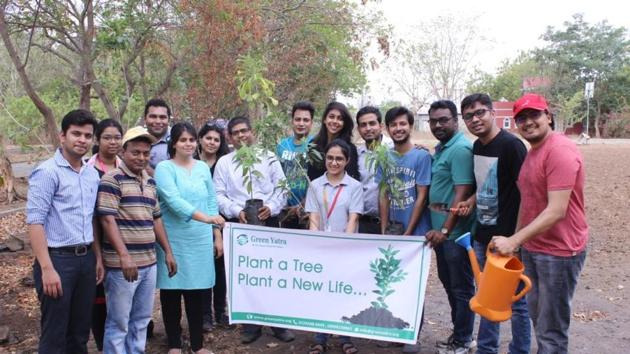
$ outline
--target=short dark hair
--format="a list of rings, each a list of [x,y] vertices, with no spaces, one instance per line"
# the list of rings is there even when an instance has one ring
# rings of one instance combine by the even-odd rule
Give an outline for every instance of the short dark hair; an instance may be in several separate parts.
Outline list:
[[[482,93],[475,93],[465,97],[462,101],[460,107],[462,113],[466,109],[473,106],[477,102],[485,106],[492,111],[493,107],[493,103],[489,95]]]
[[[410,125],[414,125],[414,116],[412,112],[408,109],[405,107],[401,106],[397,106],[390,109],[386,112],[385,119],[386,125],[389,126],[394,120],[400,116],[405,115]]]
[[[367,114],[375,114],[379,123],[382,123],[382,115],[380,111],[377,107],[373,106],[367,106],[363,107],[358,111],[356,115],[356,121],[358,126],[359,122],[359,118]]]
[[[313,119],[315,110],[314,105],[309,101],[299,101],[294,104],[292,108],[291,115],[292,120],[294,116],[294,115],[297,110],[304,110],[309,112],[311,117],[311,119]]]
[[[61,124],[61,129],[64,135],[71,125],[80,126],[88,125],[92,125],[94,131],[96,131],[98,123],[94,116],[90,111],[82,109],[77,109],[69,112],[63,117]]]
[[[170,158],[175,157],[176,150],[175,150],[174,146],[185,131],[192,135],[195,140],[197,140],[197,134],[195,129],[190,122],[181,122],[174,125],[171,129],[171,134],[170,139],[167,146],[167,151]]]
[[[457,107],[456,106],[452,101],[448,100],[439,100],[432,103],[428,111],[429,115],[432,111],[439,109],[448,109],[451,113],[452,117],[456,120],[458,119]]]
[[[238,116],[230,119],[227,126],[228,133],[231,135],[232,134],[232,130],[236,125],[241,124],[246,124],[249,129],[252,129],[251,122],[249,118],[245,116]]]
[[[171,111],[170,108],[166,102],[165,100],[158,98],[152,98],[145,104],[144,115],[145,118],[148,113],[149,109],[149,107],[163,107],[167,109],[167,114],[170,119],[171,115]]]

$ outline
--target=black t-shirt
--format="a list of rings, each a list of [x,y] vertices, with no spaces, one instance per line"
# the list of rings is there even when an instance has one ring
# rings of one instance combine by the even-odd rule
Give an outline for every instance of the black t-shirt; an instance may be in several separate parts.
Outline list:
[[[516,182],[523,162],[527,153],[525,145],[516,136],[502,129],[499,134],[487,145],[483,145],[479,140],[475,141],[473,147],[475,176],[477,187],[477,213],[475,241],[488,245],[493,235],[510,236],[514,233],[517,221],[520,198],[520,194]]]

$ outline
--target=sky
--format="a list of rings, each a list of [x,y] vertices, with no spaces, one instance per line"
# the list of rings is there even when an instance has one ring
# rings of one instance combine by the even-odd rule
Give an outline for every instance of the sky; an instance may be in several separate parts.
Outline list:
[[[630,2],[626,0],[599,0],[595,1],[577,0],[532,0],[517,2],[513,1],[483,0],[472,1],[454,0],[425,1],[421,0],[382,0],[369,4],[374,8],[382,11],[386,21],[393,26],[393,37],[400,37],[409,32],[415,23],[443,14],[452,14],[459,17],[474,18],[478,27],[489,40],[488,47],[477,53],[478,67],[484,71],[494,73],[503,60],[516,57],[519,51],[539,47],[544,43],[539,39],[549,25],[563,29],[563,22],[571,20],[574,13],[583,13],[585,21],[592,24],[606,19],[613,26],[624,26],[630,29]],[[367,93],[375,104],[391,98],[405,101],[401,93],[391,92],[387,93],[384,89],[388,76],[382,66],[377,71],[368,70],[368,79],[371,90]]]

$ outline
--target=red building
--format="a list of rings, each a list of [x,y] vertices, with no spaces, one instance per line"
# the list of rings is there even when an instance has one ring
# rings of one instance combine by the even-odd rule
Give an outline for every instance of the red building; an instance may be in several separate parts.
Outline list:
[[[495,124],[500,128],[512,131],[516,131],[516,126],[513,117],[513,108],[514,102],[500,101],[494,101],[493,105],[495,112]]]

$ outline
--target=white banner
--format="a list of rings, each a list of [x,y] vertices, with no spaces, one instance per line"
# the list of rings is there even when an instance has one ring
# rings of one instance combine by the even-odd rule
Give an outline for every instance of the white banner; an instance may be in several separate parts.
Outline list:
[[[249,323],[405,343],[415,343],[418,336],[430,264],[431,252],[423,237],[350,234],[283,229],[227,223],[223,233],[230,323]]]

